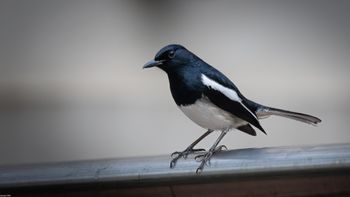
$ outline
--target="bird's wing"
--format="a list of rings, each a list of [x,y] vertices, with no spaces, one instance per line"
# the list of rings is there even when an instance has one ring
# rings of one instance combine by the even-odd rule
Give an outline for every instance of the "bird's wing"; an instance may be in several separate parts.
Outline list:
[[[246,121],[251,124],[265,133],[264,129],[261,126],[255,113],[248,108],[242,101],[242,98],[240,98],[238,91],[232,88],[226,87],[215,80],[208,77],[204,74],[202,74],[201,77],[202,82],[205,87],[203,94],[212,102],[219,107]]]

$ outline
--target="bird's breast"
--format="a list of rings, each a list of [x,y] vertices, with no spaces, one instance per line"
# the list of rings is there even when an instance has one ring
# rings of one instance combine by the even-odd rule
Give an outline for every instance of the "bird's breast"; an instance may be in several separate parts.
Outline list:
[[[195,101],[201,98],[202,92],[204,88],[203,85],[198,77],[199,76],[194,75],[188,76],[185,74],[181,74],[177,73],[175,74],[168,74],[170,86],[170,89],[173,97],[177,105],[183,105],[183,106],[187,105],[194,104]]]
[[[180,105],[179,107],[184,114],[194,122],[200,126],[207,129],[216,130],[223,130],[232,128],[236,128],[247,123],[245,121],[222,109],[211,103],[209,99],[205,97],[202,97],[194,102],[193,104],[189,105]]]

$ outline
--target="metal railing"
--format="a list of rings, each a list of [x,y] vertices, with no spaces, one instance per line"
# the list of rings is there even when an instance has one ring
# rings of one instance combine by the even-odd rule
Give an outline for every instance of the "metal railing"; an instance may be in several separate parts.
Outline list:
[[[338,194],[350,194],[350,144],[327,145],[292,147],[255,148],[223,151],[213,156],[210,166],[206,167],[200,176],[195,173],[199,163],[194,160],[194,155],[186,159],[180,159],[174,169],[169,169],[170,155],[143,157],[110,159],[83,161],[53,163],[11,166],[0,166],[0,195],[22,192],[23,193],[39,191],[57,191],[57,188],[72,188],[68,191],[97,190],[101,192],[105,190],[121,191],[132,190],[136,188],[151,189],[157,187],[165,187],[172,197],[178,192],[175,188],[192,187],[202,185],[215,185],[219,188],[226,184],[238,185],[249,182],[255,186],[257,181],[265,185],[267,180],[274,182],[274,191],[265,191],[278,193],[279,189],[278,185],[285,183],[291,187],[290,180],[294,180],[292,187],[310,180],[316,180],[316,186],[321,179],[318,186],[325,187],[325,181],[330,188],[322,193],[331,192]],[[313,188],[306,187],[304,192],[311,192]]]

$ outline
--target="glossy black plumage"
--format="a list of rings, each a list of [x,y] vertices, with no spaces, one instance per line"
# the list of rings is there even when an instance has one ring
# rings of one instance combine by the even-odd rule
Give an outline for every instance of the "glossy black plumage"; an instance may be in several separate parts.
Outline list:
[[[262,131],[265,132],[256,117],[252,115],[257,108],[257,104],[248,100],[243,96],[235,85],[224,75],[219,71],[205,62],[182,46],[178,45],[169,45],[160,50],[155,57],[155,61],[163,61],[167,63],[158,67],[164,70],[168,75],[170,85],[170,89],[175,102],[179,106],[184,106],[193,104],[204,95],[209,98],[209,100],[219,107],[237,117],[253,125]],[[234,90],[242,100],[242,103],[247,106],[244,108],[241,103],[231,100],[219,91],[209,88],[202,83],[201,78],[202,73],[203,74],[225,87]],[[171,58],[166,55],[171,51],[176,51],[175,58]],[[251,112],[247,111],[248,108]]]
[[[226,134],[230,129],[236,129],[251,135],[255,136],[256,132],[251,125],[257,128],[266,134],[264,130],[260,124],[259,119],[274,115],[290,118],[296,120],[310,124],[316,124],[322,121],[316,117],[305,114],[278,109],[265,106],[252,101],[243,96],[234,83],[218,70],[208,64],[191,52],[182,46],[173,44],[163,48],[156,54],[155,58],[146,64],[143,68],[158,67],[167,73],[169,81],[171,93],[176,103],[186,116],[202,127],[209,130],[201,136],[182,152],[176,152],[172,155],[177,155],[171,162],[170,167],[173,168],[176,164],[177,160],[182,157],[186,158],[188,154],[204,149],[194,149],[194,146],[214,130],[221,130],[220,135],[208,152],[197,156],[202,158],[201,163],[196,172],[201,172],[205,165],[216,152],[221,150],[224,146],[218,146],[219,142]]]

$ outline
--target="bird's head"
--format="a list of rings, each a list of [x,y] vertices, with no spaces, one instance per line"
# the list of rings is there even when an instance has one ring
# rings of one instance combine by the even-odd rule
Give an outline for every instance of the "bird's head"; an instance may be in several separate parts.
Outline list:
[[[154,59],[145,64],[143,67],[144,68],[158,67],[166,72],[176,70],[184,66],[190,66],[192,62],[196,61],[197,57],[185,48],[183,46],[175,44],[171,44],[162,48],[156,55]]]

